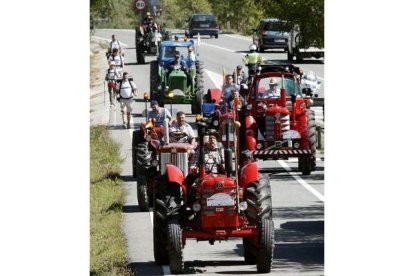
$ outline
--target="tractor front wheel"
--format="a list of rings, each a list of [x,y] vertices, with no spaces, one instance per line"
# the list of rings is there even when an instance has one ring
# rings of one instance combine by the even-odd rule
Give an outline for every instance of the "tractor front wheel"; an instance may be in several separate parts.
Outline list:
[[[149,205],[150,205],[148,192],[148,188],[146,178],[145,176],[138,176],[137,181],[137,195],[139,207],[141,211],[149,211]]]
[[[180,274],[184,272],[183,250],[182,239],[182,231],[178,221],[174,219],[174,220],[168,222],[168,249],[170,264],[170,269],[173,274]]]
[[[153,200],[154,204],[153,211],[154,217],[153,215],[154,220],[153,229],[153,247],[155,263],[158,265],[169,265],[169,260],[167,248],[167,239],[166,241],[167,233],[167,225],[165,219],[167,213],[165,208],[160,204],[159,204],[157,200],[162,201],[162,197],[160,192],[157,192],[157,186],[159,183],[157,180],[154,184]],[[164,217],[165,218],[161,218],[160,215]]]
[[[273,236],[274,230],[273,223],[271,219],[265,219],[261,221],[260,233],[260,237],[259,248],[257,258],[257,271],[260,273],[269,273],[271,269],[272,265],[273,257]]]

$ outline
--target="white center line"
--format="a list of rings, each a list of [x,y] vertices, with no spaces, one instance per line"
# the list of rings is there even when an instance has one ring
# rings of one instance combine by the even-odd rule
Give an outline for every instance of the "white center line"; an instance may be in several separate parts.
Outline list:
[[[307,183],[300,177],[292,172],[292,169],[287,165],[285,161],[281,160],[278,160],[279,164],[298,182],[313,194],[321,201],[324,202],[324,196],[317,191]]]

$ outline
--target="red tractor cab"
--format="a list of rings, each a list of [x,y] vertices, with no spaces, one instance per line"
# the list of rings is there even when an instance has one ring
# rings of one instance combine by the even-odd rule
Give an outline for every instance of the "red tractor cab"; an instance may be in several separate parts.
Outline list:
[[[311,95],[302,94],[300,87],[300,82],[301,72],[299,68],[292,65],[280,65],[267,60],[267,63],[262,64],[260,72],[253,77],[248,90],[246,97],[247,104],[245,110],[245,122],[243,132],[245,135],[245,148],[252,151],[255,158],[266,160],[287,159],[293,157],[298,157],[299,170],[304,175],[309,175],[315,167],[316,143],[316,128],[314,111],[308,108],[312,103]]]
[[[195,166],[190,164],[191,169],[188,175],[175,165],[167,163],[160,177],[156,179],[154,190],[154,224],[153,228],[154,246],[154,256],[156,264],[169,264],[172,274],[184,273],[184,265],[183,252],[187,239],[195,239],[199,241],[208,241],[212,246],[216,240],[220,241],[236,237],[243,239],[245,261],[249,264],[256,264],[258,272],[269,272],[272,265],[274,227],[273,229],[271,191],[269,177],[259,174],[258,166],[249,151],[244,152],[241,156],[236,155],[240,142],[237,138],[237,130],[239,123],[234,120],[234,116],[221,115],[218,123],[214,123],[216,117],[212,116],[208,123],[203,120],[198,122],[199,145],[197,150]],[[211,159],[216,162],[216,170],[212,165]],[[209,130],[211,124],[216,127]],[[216,147],[214,141],[218,142]]]

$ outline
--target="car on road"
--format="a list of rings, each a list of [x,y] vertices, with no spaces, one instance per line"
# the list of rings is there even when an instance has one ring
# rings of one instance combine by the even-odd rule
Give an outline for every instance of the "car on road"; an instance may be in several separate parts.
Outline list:
[[[259,52],[262,52],[267,49],[282,49],[287,52],[288,48],[288,43],[289,31],[288,33],[285,26],[286,22],[279,19],[273,18],[269,18],[265,19],[262,19],[256,29],[252,29],[253,33],[253,42],[257,47]]]
[[[192,14],[188,20],[188,33],[190,37],[191,38],[199,33],[201,35],[209,35],[210,37],[214,36],[217,40],[218,37],[219,27],[215,16],[211,14]]]

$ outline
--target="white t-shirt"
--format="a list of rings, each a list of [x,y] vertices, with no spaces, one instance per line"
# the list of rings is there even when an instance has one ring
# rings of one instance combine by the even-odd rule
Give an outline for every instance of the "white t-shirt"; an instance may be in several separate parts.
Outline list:
[[[109,43],[109,47],[111,50],[112,51],[114,49],[121,49],[121,46],[118,40],[114,41],[111,40]]]
[[[119,76],[116,71],[115,69],[109,69],[107,72],[107,79],[110,80],[117,80],[115,79],[119,78]]]
[[[129,82],[128,80],[126,81],[123,80],[120,85],[120,94],[121,98],[129,98],[133,97],[133,89],[136,89],[136,86],[134,82],[132,81]],[[132,89],[131,87],[132,84]]]
[[[187,123],[185,123],[181,126],[179,126],[177,122],[174,122],[169,129],[170,133],[175,132],[183,132],[187,134],[187,137],[183,137],[187,139],[184,139],[177,142],[186,142],[188,143],[191,139],[195,138],[195,135],[193,130],[191,126]]]
[[[115,56],[111,55],[110,55],[108,59],[109,64],[112,61],[114,61],[116,66],[122,66],[123,61],[123,57],[118,55]]]

